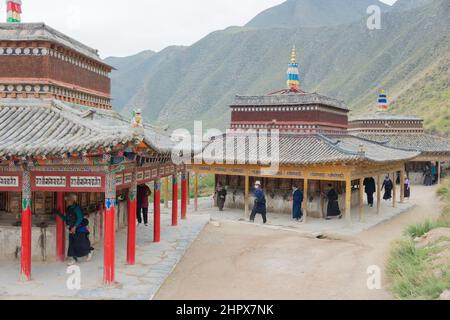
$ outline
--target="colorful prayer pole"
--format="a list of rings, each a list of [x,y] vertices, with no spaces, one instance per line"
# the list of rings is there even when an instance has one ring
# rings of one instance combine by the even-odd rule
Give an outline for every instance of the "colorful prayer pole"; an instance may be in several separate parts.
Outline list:
[[[103,279],[105,285],[109,285],[115,283],[115,228],[116,230],[115,221],[115,217],[116,213],[115,209],[116,199],[115,176],[114,174],[108,174],[106,178],[105,203],[104,222],[104,275]]]
[[[386,90],[380,90],[380,92],[378,98],[378,111],[383,112],[387,111],[388,107],[388,100],[387,95],[385,91]]]
[[[21,5],[22,7],[22,1],[20,0],[6,0],[7,10],[7,23],[20,23],[21,21],[21,16],[22,10]]]
[[[300,86],[300,78],[299,65],[297,62],[295,45],[292,50],[291,57],[291,61],[289,65],[288,64],[287,79],[287,85],[289,89],[294,91],[298,91]]]

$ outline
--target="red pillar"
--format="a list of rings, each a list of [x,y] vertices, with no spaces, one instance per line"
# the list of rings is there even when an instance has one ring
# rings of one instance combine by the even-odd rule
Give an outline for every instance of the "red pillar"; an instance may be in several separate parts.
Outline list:
[[[181,219],[185,220],[187,215],[187,195],[188,197],[187,190],[188,190],[187,185],[187,178],[185,173],[183,173],[181,179]]]
[[[114,283],[115,279],[115,199],[105,199],[105,218],[104,222],[105,226],[104,239],[104,282],[106,285]]]
[[[22,228],[21,251],[21,273],[25,280],[31,280],[31,231],[32,227],[31,204],[31,196],[23,195],[22,202],[23,206],[22,211]]]
[[[56,255],[57,261],[62,262],[64,262],[65,258],[65,224],[63,220],[58,216],[56,218]],[[64,200],[64,193],[62,192],[57,192],[56,195],[56,208],[60,213],[64,213],[65,211]]]
[[[135,265],[136,240],[136,216],[137,212],[136,193],[136,188],[132,188],[129,193],[128,198],[128,226],[127,249],[127,265]]]
[[[173,176],[172,187],[172,226],[177,226],[178,224],[178,178],[177,174],[174,174]]]
[[[160,210],[161,204],[161,184],[160,179],[157,179],[154,184],[154,242],[160,242],[161,238],[160,234],[161,232],[161,222],[160,218],[161,208]]]

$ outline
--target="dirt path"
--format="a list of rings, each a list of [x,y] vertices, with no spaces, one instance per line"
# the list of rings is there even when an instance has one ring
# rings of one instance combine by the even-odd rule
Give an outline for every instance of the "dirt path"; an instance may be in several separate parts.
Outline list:
[[[400,237],[408,224],[421,221],[427,217],[438,217],[441,208],[436,196],[436,188],[416,187],[413,201],[417,205],[414,209],[383,224],[362,233],[355,237],[343,240],[320,240],[304,238],[293,232],[268,229],[261,227],[222,221],[220,227],[209,225],[189,250],[184,258],[157,294],[156,299],[391,299],[390,295],[385,289],[372,291],[367,289],[367,267],[376,265],[383,269],[392,242]]]

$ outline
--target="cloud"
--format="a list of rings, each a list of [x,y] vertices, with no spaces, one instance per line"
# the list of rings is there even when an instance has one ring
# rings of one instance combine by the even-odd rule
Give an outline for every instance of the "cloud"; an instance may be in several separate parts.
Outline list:
[[[283,2],[285,0],[137,0],[133,1],[105,0],[24,0],[23,5],[23,22],[44,22],[53,27],[80,41],[98,49],[103,57],[112,55],[117,56],[129,55],[144,50],[150,49],[158,51],[169,45],[190,45],[213,31],[225,28],[231,25],[243,25],[260,12],[265,9]]]

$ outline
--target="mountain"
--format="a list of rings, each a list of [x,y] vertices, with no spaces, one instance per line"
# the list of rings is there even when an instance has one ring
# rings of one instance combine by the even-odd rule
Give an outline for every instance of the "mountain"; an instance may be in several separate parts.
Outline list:
[[[279,6],[262,13],[244,27],[234,27],[212,33],[190,47],[170,47],[158,53],[142,54],[127,58],[108,58],[107,62],[118,68],[112,75],[114,104],[117,109],[127,112],[141,106],[147,119],[155,123],[170,123],[172,128],[180,126],[192,127],[194,120],[204,120],[204,125],[225,129],[229,122],[229,105],[237,94],[264,94],[285,87],[285,75],[292,45],[296,45],[299,56],[303,89],[310,92],[317,92],[346,101],[354,115],[374,109],[378,87],[387,88],[390,96],[394,101],[392,111],[423,115],[429,129],[444,133],[450,133],[450,126],[441,126],[446,113],[427,110],[429,104],[438,109],[447,103],[449,78],[448,68],[450,47],[450,5],[448,0],[401,0],[393,7],[382,12],[382,30],[367,30],[365,9],[358,17],[359,4],[350,0],[339,0],[342,6],[355,14],[338,14],[339,18],[334,22],[332,13],[326,11],[313,20],[321,22],[321,26],[311,27],[300,26],[290,27],[282,26],[286,19]],[[317,6],[315,12],[320,15],[320,6],[325,4],[325,0],[289,0],[280,6],[302,5],[311,8]],[[326,0],[326,3],[337,5],[337,0]],[[307,17],[311,13],[303,11],[299,17]]]

